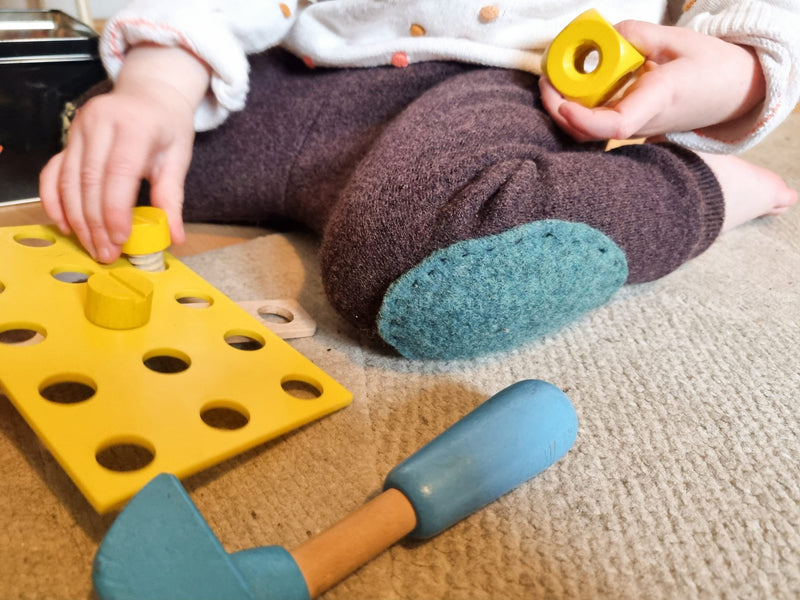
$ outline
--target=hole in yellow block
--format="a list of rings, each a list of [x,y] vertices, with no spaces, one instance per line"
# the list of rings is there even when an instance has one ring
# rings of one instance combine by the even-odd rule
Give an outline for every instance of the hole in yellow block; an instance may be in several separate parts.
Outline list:
[[[241,330],[232,330],[225,334],[225,341],[232,347],[239,350],[250,351],[258,350],[264,347],[265,343],[265,339],[260,335],[254,332]]]
[[[575,55],[575,68],[578,73],[583,74],[590,74],[597,69],[601,61],[601,55],[599,47],[591,43],[587,43],[586,45],[577,49]]]
[[[298,399],[305,400],[311,400],[319,398],[322,394],[322,386],[316,382],[312,382],[294,377],[284,378],[281,384],[283,390],[291,396]]]
[[[94,396],[97,388],[95,383],[87,377],[79,375],[65,375],[58,378],[52,378],[40,386],[40,395],[48,401],[60,404],[74,404],[83,402],[88,400]]]
[[[161,349],[149,353],[144,356],[143,362],[146,367],[155,372],[167,374],[171,374],[183,372],[189,368],[191,364],[191,360],[189,356],[177,350],[167,350]]]
[[[229,401],[218,401],[207,404],[201,411],[201,419],[208,425],[216,429],[227,430],[237,430],[242,428],[248,424],[250,419],[249,413],[246,408]]]
[[[136,438],[127,438],[114,441],[110,441],[100,447],[95,456],[98,464],[111,471],[118,472],[129,472],[143,469],[155,459],[155,450],[151,444],[145,440]]]
[[[13,324],[0,325],[0,344],[4,344],[12,346],[28,346],[40,343],[46,339],[46,332],[44,328],[36,324],[24,323],[15,323]]]

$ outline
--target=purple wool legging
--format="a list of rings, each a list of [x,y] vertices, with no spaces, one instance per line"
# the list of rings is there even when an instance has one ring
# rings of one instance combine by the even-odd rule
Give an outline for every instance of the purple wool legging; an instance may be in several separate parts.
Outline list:
[[[542,220],[584,224],[608,237],[625,255],[627,282],[644,282],[664,276],[711,245],[721,229],[724,207],[720,186],[698,155],[669,143],[626,146],[607,152],[598,144],[576,144],[557,128],[542,107],[534,74],[444,62],[421,63],[404,68],[310,69],[287,52],[273,50],[251,58],[251,87],[246,110],[232,115],[220,128],[197,135],[194,155],[186,183],[185,219],[191,221],[271,224],[288,221],[301,223],[321,235],[322,278],[329,300],[344,317],[364,331],[374,335],[385,295],[394,282],[438,251],[468,240],[478,240]]]

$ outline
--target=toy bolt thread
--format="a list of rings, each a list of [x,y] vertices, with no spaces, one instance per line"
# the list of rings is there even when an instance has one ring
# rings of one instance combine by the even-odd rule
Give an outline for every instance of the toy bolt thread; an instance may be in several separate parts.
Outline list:
[[[153,253],[141,255],[127,255],[128,260],[135,268],[148,272],[160,272],[166,270],[166,264],[163,251],[159,251]]]

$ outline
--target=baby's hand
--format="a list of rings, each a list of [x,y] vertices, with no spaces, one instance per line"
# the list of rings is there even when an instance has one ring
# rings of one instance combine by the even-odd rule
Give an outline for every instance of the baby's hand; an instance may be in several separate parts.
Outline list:
[[[168,216],[173,243],[181,243],[184,239],[182,220],[183,184],[191,159],[194,136],[193,116],[196,105],[207,86],[207,73],[203,64],[197,77],[192,79],[189,94],[164,76],[170,72],[171,64],[162,60],[177,57],[176,68],[189,59],[196,66],[198,61],[180,49],[143,48],[135,55],[131,53],[113,91],[93,98],[79,109],[69,131],[68,142],[64,150],[52,158],[40,174],[40,195],[45,211],[64,233],[74,232],[92,257],[101,262],[111,262],[120,255],[120,248],[130,234],[132,214],[142,179],[148,179],[151,187],[151,204],[164,209]]]
[[[73,231],[87,250],[97,261],[110,262],[119,256],[120,248],[130,233],[132,209],[136,201],[141,180],[148,179],[152,187],[152,202],[165,210],[173,227],[172,238],[183,238],[180,231],[183,182],[190,158],[193,137],[192,112],[187,103],[163,93],[150,97],[146,91],[134,94],[114,91],[91,99],[78,113],[70,129],[68,146],[45,166],[40,178],[40,195],[45,210],[64,233]]]
[[[666,133],[699,129],[734,120],[745,115],[763,101],[765,93],[764,76],[754,50],[683,28],[657,25],[636,21],[625,21],[616,26],[617,30],[637,48],[647,59],[642,71],[620,100],[609,105],[590,109],[575,102],[565,100],[545,77],[540,78],[540,88],[545,108],[560,127],[577,140],[584,141],[660,136]]]

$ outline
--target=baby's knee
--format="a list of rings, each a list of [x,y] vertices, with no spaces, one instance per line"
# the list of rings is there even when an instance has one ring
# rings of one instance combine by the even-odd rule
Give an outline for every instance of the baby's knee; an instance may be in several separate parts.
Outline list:
[[[321,277],[326,294],[333,307],[349,321],[361,329],[372,328],[384,294],[390,284],[423,257],[427,243],[424,229],[413,218],[403,219],[389,213],[381,215],[379,209],[361,212],[352,206],[342,206],[330,220],[325,228],[320,251]],[[409,206],[409,217],[414,210]]]

